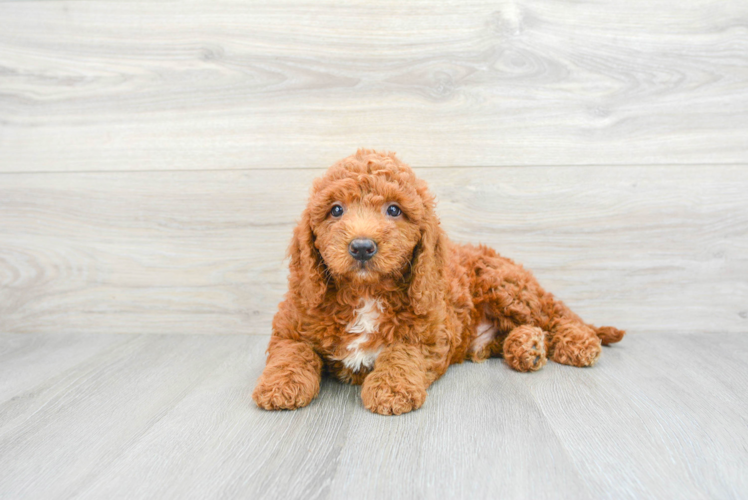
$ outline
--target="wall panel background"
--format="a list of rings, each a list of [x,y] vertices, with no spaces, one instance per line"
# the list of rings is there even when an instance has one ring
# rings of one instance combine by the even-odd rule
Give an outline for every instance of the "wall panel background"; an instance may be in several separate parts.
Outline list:
[[[590,321],[641,331],[700,332],[746,332],[748,320],[748,4],[741,1],[603,1],[587,3],[542,0],[443,2],[245,2],[104,2],[53,1],[0,1],[0,332],[181,333],[268,333],[270,319],[285,289],[284,252],[312,180],[329,164],[363,146],[395,150],[425,178],[439,197],[442,222],[454,240],[489,244],[533,270],[543,284]]]

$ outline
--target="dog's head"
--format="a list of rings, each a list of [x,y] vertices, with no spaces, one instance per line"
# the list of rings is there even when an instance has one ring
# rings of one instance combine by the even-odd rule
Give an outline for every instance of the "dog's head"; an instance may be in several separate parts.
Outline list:
[[[331,167],[324,176],[315,180],[309,202],[295,231],[290,249],[291,263],[290,281],[305,307],[312,308],[322,303],[331,280],[340,287],[348,283],[374,286],[385,279],[406,284],[411,307],[418,314],[425,314],[441,294],[439,284],[443,275],[445,240],[434,211],[434,199],[424,182],[416,178],[412,170],[390,153],[385,154],[360,149],[355,155],[342,160]]]

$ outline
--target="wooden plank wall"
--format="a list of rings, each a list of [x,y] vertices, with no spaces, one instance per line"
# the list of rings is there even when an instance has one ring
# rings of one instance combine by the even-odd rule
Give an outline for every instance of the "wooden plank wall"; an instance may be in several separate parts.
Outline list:
[[[393,150],[417,169],[438,195],[442,222],[454,240],[486,243],[534,270],[540,281],[589,320],[643,332],[746,332],[748,321],[748,3],[741,0],[660,0],[575,2],[557,0],[398,2],[113,1],[0,1],[0,332],[31,332],[264,334],[285,288],[284,252],[312,179],[335,160],[362,146]]]

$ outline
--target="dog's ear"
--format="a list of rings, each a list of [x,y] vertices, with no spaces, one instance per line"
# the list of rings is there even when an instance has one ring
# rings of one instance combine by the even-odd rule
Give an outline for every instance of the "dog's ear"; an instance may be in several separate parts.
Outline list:
[[[291,291],[296,293],[303,307],[310,309],[317,307],[324,299],[327,288],[326,271],[324,263],[318,250],[315,246],[314,236],[311,225],[311,221],[308,209],[303,212],[300,222],[294,230],[293,238],[288,251],[290,259],[289,269],[290,267],[289,283]]]
[[[445,272],[445,268],[447,261],[447,240],[430,203],[427,206],[427,213],[421,228],[421,238],[415,249],[412,265],[411,280],[408,291],[411,306],[417,315],[423,315],[438,305],[443,298],[444,292],[443,288]]]

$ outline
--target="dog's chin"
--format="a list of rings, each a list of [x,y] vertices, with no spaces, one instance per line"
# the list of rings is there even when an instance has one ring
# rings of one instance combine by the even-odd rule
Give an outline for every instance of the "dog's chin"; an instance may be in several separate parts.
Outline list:
[[[364,262],[357,261],[353,259],[346,259],[327,263],[327,267],[334,279],[339,283],[349,283],[355,285],[363,285],[367,286],[374,285],[385,282],[385,281],[402,279],[405,271],[402,267],[407,267],[409,264],[402,266],[391,266],[390,262],[379,260],[376,256],[374,259]]]
[[[371,261],[363,262],[354,261],[349,263],[344,269],[339,269],[337,273],[332,268],[333,274],[338,282],[345,282],[356,285],[375,285],[388,278],[389,274],[383,271],[376,263]]]
[[[381,275],[370,262],[357,262],[351,266],[351,268],[347,274],[348,279],[354,283],[365,284],[371,284],[379,282],[381,278]]]

